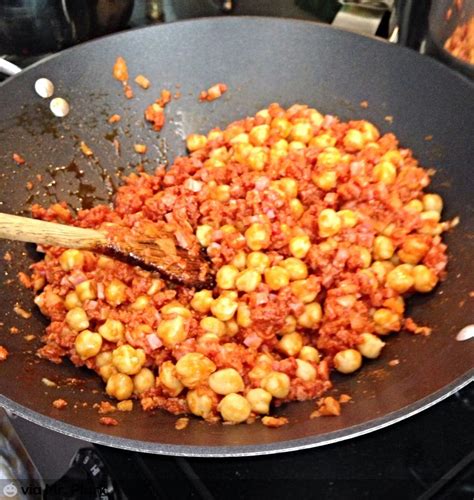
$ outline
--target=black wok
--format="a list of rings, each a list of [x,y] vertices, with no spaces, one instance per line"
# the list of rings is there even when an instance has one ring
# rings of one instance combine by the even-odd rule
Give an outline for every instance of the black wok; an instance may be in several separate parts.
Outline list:
[[[468,382],[473,376],[474,341],[459,342],[454,339],[461,328],[474,322],[472,307],[473,206],[472,133],[474,122],[474,87],[467,80],[432,60],[396,46],[311,23],[261,18],[232,18],[184,22],[120,34],[70,49],[24,71],[0,87],[0,193],[1,211],[26,215],[32,202],[46,204],[60,199],[77,208],[107,201],[118,182],[117,172],[130,172],[141,159],[132,151],[134,141],[149,144],[144,167],[151,172],[157,163],[183,152],[183,137],[192,131],[204,131],[247,115],[275,101],[286,106],[299,101],[344,118],[368,118],[385,131],[394,130],[404,146],[412,148],[423,165],[436,168],[432,189],[445,197],[445,219],[460,214],[461,224],[446,236],[450,254],[449,277],[434,293],[411,300],[414,319],[433,328],[430,338],[403,333],[391,337],[381,359],[367,363],[356,376],[335,377],[335,393],[349,393],[353,398],[339,418],[308,419],[316,403],[294,403],[278,410],[290,419],[290,424],[276,430],[258,424],[233,426],[211,425],[192,419],[188,428],[179,432],[173,427],[177,418],[161,412],[150,414],[138,410],[117,416],[121,424],[115,427],[100,426],[93,404],[105,399],[102,384],[95,375],[75,369],[68,361],[58,366],[34,357],[39,340],[28,342],[23,337],[32,333],[39,336],[46,323],[34,306],[31,295],[17,283],[16,273],[27,268],[35,256],[31,248],[22,244],[0,242],[0,256],[10,249],[14,259],[10,264],[1,260],[3,297],[0,304],[1,342],[12,353],[7,361],[0,364],[0,404],[35,423],[93,442],[145,452],[179,455],[224,456],[274,453],[321,445],[372,431],[396,422],[438,402]],[[159,137],[143,121],[143,110],[164,87],[173,89],[178,83],[183,96],[168,107],[169,120]],[[119,84],[111,76],[112,63],[119,54],[127,59],[131,76],[142,72],[154,82],[150,91],[137,91],[135,100],[125,101]],[[34,95],[33,84],[41,75],[51,78],[57,86],[56,95],[65,97],[71,104],[71,112],[64,120],[52,117],[47,102]],[[212,103],[198,104],[198,92],[217,82],[226,82],[230,90],[223,98]],[[16,302],[35,313],[31,320],[23,320],[11,311]],[[87,160],[78,150],[78,141],[83,140],[94,150],[97,160]],[[55,410],[50,403],[60,396],[70,402],[65,410]],[[124,116],[118,126],[110,126],[105,119],[114,112]],[[18,167],[11,159],[15,151],[26,157],[26,164]],[[111,141],[116,135],[122,143],[121,156],[116,155]],[[67,377],[78,377],[84,381],[79,386],[64,383]],[[40,380],[45,377],[59,383],[59,387],[46,387]],[[24,184],[33,178],[36,187],[28,192]],[[370,103],[366,110],[358,105],[363,99]],[[21,333],[9,334],[10,327],[17,326]],[[394,359],[401,361],[395,367],[387,364]],[[42,182],[34,179],[36,174],[42,174]]]

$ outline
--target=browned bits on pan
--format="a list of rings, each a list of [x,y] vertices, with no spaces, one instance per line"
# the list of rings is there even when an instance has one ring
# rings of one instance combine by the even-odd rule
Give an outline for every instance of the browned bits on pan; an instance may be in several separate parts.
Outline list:
[[[6,251],[3,257],[4,261],[9,262],[13,261],[12,260],[12,256],[10,252],[8,251]]]
[[[160,131],[163,126],[165,122],[164,110],[161,106],[156,103],[154,103],[146,108],[145,113],[145,119],[152,124],[155,131]]]
[[[52,402],[52,406],[57,409],[63,409],[67,407],[68,403],[66,400],[60,398],[58,399],[57,399]]]
[[[12,157],[15,162],[19,165],[21,165],[25,163],[25,159],[19,154],[17,153],[13,153]]]
[[[360,107],[364,109],[367,109],[369,105],[368,101],[366,100],[364,100],[360,102]]]
[[[24,308],[23,309],[19,303],[16,303],[13,309],[15,313],[16,314],[22,318],[25,319],[29,319],[32,315],[32,313],[28,311],[27,312]]]
[[[270,428],[278,428],[289,423],[289,422],[288,418],[284,417],[263,416],[262,421],[263,425],[264,425]]]
[[[470,64],[474,64],[474,15],[467,21],[457,26],[449,38],[445,42],[444,48],[455,57]]]
[[[93,156],[94,153],[93,152],[90,148],[84,141],[80,141],[80,149],[83,154],[87,157],[89,157]]]
[[[121,120],[121,116],[118,114],[113,114],[108,118],[108,122],[109,124],[113,124],[119,122]]]
[[[389,366],[394,367],[398,365],[399,365],[400,362],[399,359],[392,359],[394,360],[390,360],[388,363]]]
[[[135,81],[138,85],[144,89],[148,89],[150,86],[150,81],[143,75],[139,74],[135,79]]]
[[[175,424],[175,429],[177,430],[181,430],[185,429],[188,426],[189,422],[189,418],[185,417],[182,417],[177,420]]]
[[[217,83],[209,88],[209,89],[205,91],[201,91],[199,96],[199,100],[204,101],[212,101],[221,97],[228,90],[228,86],[223,83]]]
[[[419,335],[427,336],[431,334],[432,330],[430,327],[424,326],[420,326],[410,317],[409,317],[404,320],[404,324],[403,325],[406,330],[412,333]]]
[[[127,400],[121,401],[117,403],[117,409],[120,411],[125,412],[129,412],[133,410],[133,401],[129,399],[130,400]]]
[[[44,376],[41,380],[41,382],[47,387],[51,387],[49,388],[56,387],[57,387],[57,383],[45,377]]]
[[[21,284],[27,288],[31,288],[33,285],[33,283],[30,277],[23,272],[19,272],[17,276]]]
[[[339,403],[343,404],[348,402],[352,400],[352,397],[346,394],[341,394],[339,398]]]
[[[167,89],[163,89],[160,94],[160,98],[157,99],[156,102],[158,104],[162,107],[164,108],[171,100],[171,92]]]
[[[116,426],[120,423],[114,418],[110,417],[102,417],[98,420],[101,425],[110,426]]]
[[[141,154],[145,154],[147,151],[147,146],[143,144],[134,144],[134,148],[135,152]]]
[[[318,416],[339,416],[341,412],[340,402],[333,397],[329,396],[321,399],[319,403],[319,406],[317,410],[311,414],[310,419]]]
[[[28,334],[23,337],[25,341],[29,342],[33,341],[36,337],[36,336],[32,334]]]
[[[0,345],[0,361],[5,361],[7,358],[9,354],[6,348],[5,347]]]
[[[131,99],[134,97],[134,93],[133,90],[129,84],[125,84],[124,87],[124,94],[127,99]]]
[[[113,74],[114,78],[115,78],[121,82],[125,82],[129,79],[127,64],[126,66],[126,62],[123,57],[118,56],[113,67]]]
[[[33,189],[34,185],[31,181],[27,181],[25,185],[26,189],[30,191]]]
[[[451,18],[453,13],[453,9],[450,7],[449,7],[446,12],[445,19],[447,21],[449,21]]]
[[[384,119],[387,123],[392,124],[394,119],[395,118],[391,115],[388,115],[384,117]]]
[[[9,329],[9,330],[11,334],[17,334],[19,333],[19,329],[17,327],[13,326]]]
[[[118,409],[108,401],[101,401],[98,408],[98,413],[104,415],[111,413],[113,413]]]
[[[429,134],[431,135],[426,135],[424,138],[425,141],[432,141],[433,139],[433,135]]]

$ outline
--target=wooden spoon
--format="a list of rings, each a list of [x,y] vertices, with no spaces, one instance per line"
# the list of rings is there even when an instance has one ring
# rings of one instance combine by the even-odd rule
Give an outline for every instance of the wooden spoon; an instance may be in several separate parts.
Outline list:
[[[109,232],[77,227],[27,218],[13,215],[0,213],[0,238],[46,245],[95,251],[141,267],[150,271],[155,271],[168,280],[191,287],[200,288],[213,288],[213,282],[209,262],[202,256],[190,256],[187,251],[177,246],[169,233],[162,232],[156,237],[138,236],[124,228],[116,227],[119,231]]]

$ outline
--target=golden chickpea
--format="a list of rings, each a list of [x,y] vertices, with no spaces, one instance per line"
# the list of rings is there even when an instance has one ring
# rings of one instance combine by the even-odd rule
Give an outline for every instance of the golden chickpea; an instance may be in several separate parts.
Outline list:
[[[417,212],[419,213],[423,211],[423,202],[417,199],[413,199],[405,205],[404,209],[413,212]]]
[[[176,397],[181,393],[184,388],[184,386],[177,377],[176,373],[176,369],[174,365],[171,361],[166,361],[161,364],[159,371],[159,381],[161,385],[165,388],[168,394],[172,397]]]
[[[270,126],[266,124],[262,125],[259,125],[252,128],[249,134],[249,138],[251,143],[255,146],[263,146],[268,139],[270,135]]]
[[[403,160],[402,156],[398,150],[391,150],[387,152],[381,157],[382,162],[383,161],[388,161],[394,163],[395,165],[399,165]]]
[[[102,351],[97,354],[95,360],[95,364],[97,368],[102,368],[100,367],[111,365],[112,363],[112,352],[110,351]]]
[[[332,169],[336,167],[340,163],[341,159],[341,153],[337,148],[333,147],[327,148],[318,155],[317,162],[317,166],[327,169]]]
[[[250,404],[245,397],[235,393],[229,393],[219,402],[218,409],[221,414],[222,418],[226,421],[234,423],[240,423],[245,421],[250,416],[251,410]]]
[[[131,305],[130,308],[136,311],[141,311],[145,309],[150,305],[151,301],[150,297],[147,295],[139,295]]]
[[[226,322],[225,321],[226,331],[225,335],[229,337],[232,337],[236,335],[239,331],[239,324],[234,320],[230,320]]]
[[[337,139],[329,134],[327,133],[323,133],[321,134],[316,136],[312,138],[309,144],[310,146],[322,149],[335,146]]]
[[[245,232],[245,236],[248,247],[252,250],[257,251],[264,249],[268,247],[270,243],[270,232],[269,228],[265,225],[260,223],[253,223]]]
[[[305,305],[304,311],[297,320],[299,325],[304,328],[315,328],[320,322],[322,318],[322,309],[319,303],[315,302]]]
[[[367,121],[364,121],[362,125],[362,132],[367,143],[368,142],[373,142],[377,140],[380,136],[380,134],[377,128],[371,123]]]
[[[289,144],[289,152],[295,152],[306,148],[306,144],[300,141],[291,141]]]
[[[344,138],[343,143],[345,147],[348,151],[353,152],[363,149],[365,143],[365,139],[363,134],[359,130],[353,129],[349,129]]]
[[[227,161],[228,157],[229,157],[229,153],[228,149],[224,146],[222,146],[222,147],[211,150],[209,154],[209,157],[213,159],[217,159],[223,161],[223,162]],[[230,137],[229,139],[226,140],[230,140]]]
[[[125,400],[130,398],[133,392],[134,386],[132,379],[128,375],[121,373],[116,373],[111,375],[108,379],[106,387],[106,391],[108,395],[117,399],[118,400]]]
[[[295,198],[289,201],[289,205],[292,217],[297,220],[298,219],[303,215],[305,210],[303,205],[299,199]]]
[[[145,352],[141,348],[135,349],[131,345],[125,344],[112,350],[112,362],[119,372],[129,375],[134,375],[139,372],[146,360]]]
[[[287,138],[289,135],[292,128],[292,126],[290,122],[286,119],[282,117],[277,117],[272,120],[271,125],[271,129],[276,129],[278,133],[279,136],[283,138]]]
[[[89,321],[86,312],[81,307],[76,307],[70,310],[69,310],[65,317],[67,325],[74,331],[79,331],[87,329],[89,326]]]
[[[96,355],[99,353],[102,346],[102,337],[98,333],[92,332],[88,330],[82,330],[77,336],[75,340],[75,347],[76,351],[83,361]]]
[[[297,324],[296,318],[292,315],[288,315],[285,317],[284,324],[279,333],[283,335],[295,332]]]
[[[342,225],[341,220],[337,213],[332,209],[324,209],[319,213],[318,219],[319,235],[324,238],[332,236],[336,234],[340,231]]]
[[[362,333],[360,342],[357,346],[358,351],[365,357],[371,359],[378,358],[385,344],[379,337],[370,333]]]
[[[59,258],[59,263],[63,271],[70,271],[74,269],[81,269],[84,263],[84,255],[81,251],[74,249],[68,249],[63,252]]]
[[[298,280],[291,283],[290,287],[293,294],[303,303],[308,304],[314,301],[317,295],[318,291],[315,290],[308,287],[308,283],[307,280]]]
[[[312,381],[316,380],[317,376],[317,371],[313,365],[307,361],[299,359],[296,359],[297,367],[296,376],[304,381]]]
[[[347,374],[352,373],[359,369],[362,364],[362,357],[360,352],[354,349],[345,349],[347,350],[339,351],[334,357],[334,365],[337,371],[341,373]]]
[[[177,344],[183,342],[187,337],[185,322],[184,318],[181,316],[177,316],[171,319],[165,319],[160,322],[158,326],[157,333],[158,337],[162,340],[165,346],[171,348]]]
[[[238,268],[232,265],[223,265],[218,271],[216,275],[216,282],[218,287],[226,290],[234,288],[236,279],[239,274]]]
[[[433,290],[439,280],[433,270],[424,265],[418,265],[413,268],[414,286],[415,290],[423,293],[427,293]]]
[[[413,270],[411,265],[407,264],[403,264],[398,266],[397,266],[387,274],[387,285],[394,290],[399,293],[404,293],[414,286]]]
[[[226,333],[226,326],[224,322],[218,319],[211,316],[208,316],[201,319],[200,323],[200,327],[206,332],[215,334],[219,337],[223,337]]]
[[[318,187],[324,191],[329,191],[335,188],[337,184],[337,174],[334,170],[329,170],[321,173],[322,174],[316,175],[317,174],[312,175],[312,180]]]
[[[256,270],[260,273],[262,273],[268,268],[270,264],[270,260],[269,256],[262,252],[255,251],[257,252],[252,252],[248,254],[247,259],[247,267]]]
[[[216,370],[216,365],[208,358],[202,354],[194,352],[195,353],[189,353],[180,358],[176,364],[176,375],[183,385],[189,388],[194,388],[207,381],[209,376]]]
[[[107,382],[111,376],[118,373],[117,369],[111,364],[107,364],[102,366],[99,368],[99,374],[105,382]]]
[[[190,304],[192,308],[196,311],[204,314],[209,311],[213,301],[212,290],[201,290],[194,293],[193,297]]]
[[[302,259],[306,256],[311,246],[310,238],[306,235],[299,235],[292,238],[289,243],[289,249],[292,256],[297,258]]]
[[[389,271],[390,272],[394,267],[394,265],[389,261],[376,261],[371,265],[371,269],[375,275],[379,283],[383,283],[386,281],[386,277]]]
[[[160,311],[163,317],[167,319],[177,317],[175,316],[180,316],[186,319],[189,319],[193,316],[190,310],[179,302],[175,300],[169,303],[162,307]]]
[[[268,151],[261,147],[255,147],[249,154],[247,159],[247,163],[251,170],[258,171],[262,171],[265,167],[265,166],[269,159]]]
[[[221,141],[225,138],[224,137],[223,131],[222,131],[219,129],[212,129],[207,135],[207,139],[210,141]]]
[[[386,260],[390,259],[393,255],[395,249],[391,239],[385,236],[377,236],[374,241],[373,254],[375,259],[380,260]]]
[[[69,292],[66,296],[64,302],[66,309],[70,310],[81,306],[81,301],[78,296],[76,292]]]
[[[247,160],[248,156],[249,156],[253,149],[252,145],[248,143],[242,143],[238,144],[233,145],[233,152],[232,159],[237,162],[240,163],[245,164]]]
[[[247,255],[245,251],[241,250],[236,253],[231,262],[232,265],[235,266],[238,270],[242,270],[246,268],[246,263]]]
[[[338,211],[337,214],[341,220],[341,224],[343,228],[350,228],[354,227],[357,223],[358,221],[358,217],[357,213],[352,210],[347,209],[343,209]]]
[[[375,166],[373,170],[373,174],[376,180],[383,183],[388,185],[394,183],[396,179],[397,173],[395,165],[394,166],[392,162],[384,161],[379,163]]]
[[[239,327],[247,328],[247,327],[251,326],[252,322],[251,312],[249,307],[246,303],[242,302],[238,304],[237,315],[237,323]]]
[[[443,201],[442,197],[437,194],[425,194],[422,199],[423,207],[425,211],[433,211],[437,212],[441,214],[443,207]]]
[[[86,300],[93,300],[97,298],[95,281],[91,280],[87,280],[75,286],[75,291],[81,301],[83,302]]]
[[[292,257],[291,257],[282,261],[279,265],[283,267],[288,271],[290,276],[290,280],[294,281],[295,280],[301,280],[307,278],[308,274],[308,269],[306,265],[302,260]]]
[[[277,345],[279,350],[288,356],[295,356],[299,353],[303,346],[303,337],[298,333],[294,332],[290,333],[284,335],[280,340]]]
[[[400,328],[400,317],[394,312],[389,309],[385,308],[375,310],[373,317],[375,324],[375,329],[376,333],[382,335],[390,333],[392,331],[398,331]]]
[[[255,388],[250,390],[249,390],[246,396],[247,401],[250,403],[251,409],[253,412],[261,414],[268,414],[270,410],[270,404],[272,399],[272,395],[264,389],[260,388]]]
[[[292,178],[288,177],[284,177],[280,179],[279,183],[280,187],[283,191],[288,199],[292,199],[297,197],[298,193],[298,184],[296,180]]]
[[[227,321],[233,318],[238,306],[238,304],[234,298],[221,294],[218,298],[213,301],[211,305],[211,311],[214,316],[222,321]]]
[[[255,116],[258,117],[263,118],[267,124],[268,123],[271,121],[271,116],[268,109],[265,108],[257,112]]]
[[[209,418],[212,414],[213,409],[215,402],[215,396],[211,389],[204,387],[198,387],[197,389],[188,391],[186,398],[187,403],[190,410],[194,415],[201,417],[205,419]]]
[[[122,322],[118,320],[108,318],[98,329],[98,333],[106,340],[110,342],[114,342],[115,343],[123,340],[124,336],[124,326]]]
[[[303,346],[299,354],[299,359],[310,362],[315,363],[319,363],[320,359],[320,357],[319,353],[317,349],[311,346]]]
[[[205,247],[209,246],[212,242],[212,236],[213,230],[212,226],[204,224],[205,225],[201,225],[196,228],[196,237],[201,246]]]
[[[283,399],[288,395],[290,388],[290,380],[289,376],[285,373],[275,371],[271,371],[269,374],[264,377],[261,384],[262,388],[269,392],[272,396],[278,398]]]
[[[425,255],[429,249],[429,246],[422,235],[409,235],[404,241],[401,248],[398,253],[398,255],[402,261],[413,265],[418,263]]]
[[[312,124],[307,122],[301,122],[295,124],[291,129],[289,136],[290,140],[300,142],[307,145],[313,136],[312,128]]]
[[[187,149],[191,152],[193,152],[203,148],[206,147],[208,141],[206,136],[198,134],[190,134],[186,139],[186,143]]]
[[[146,368],[142,368],[133,378],[134,388],[134,392],[137,394],[141,394],[147,391],[155,386],[155,377],[153,373],[150,369]]]
[[[289,148],[289,144],[287,140],[283,139],[279,139],[279,140],[275,142],[272,146],[272,150],[279,150],[285,153],[285,155]]]
[[[238,276],[235,282],[235,287],[236,285],[237,290],[249,293],[253,291],[258,287],[261,282],[261,276],[260,272],[255,269],[247,269],[241,272]]]
[[[288,285],[290,280],[290,274],[285,268],[278,266],[272,266],[264,272],[265,281],[269,286],[272,290],[276,291]]]
[[[242,144],[248,144],[249,142],[249,135],[246,133],[240,133],[231,139],[230,142],[231,145]]]
[[[121,281],[117,279],[113,279],[105,288],[104,294],[106,300],[111,306],[115,307],[125,302],[126,298],[126,294],[127,286]]]
[[[311,124],[317,127],[321,126],[324,120],[324,117],[320,112],[313,108],[308,108],[308,113]]]
[[[163,281],[160,279],[153,279],[147,291],[148,296],[153,296],[161,290],[163,289],[164,285]]]
[[[240,392],[244,390],[244,382],[238,371],[233,368],[224,368],[212,373],[209,377],[208,382],[211,389],[218,394],[223,395]]]

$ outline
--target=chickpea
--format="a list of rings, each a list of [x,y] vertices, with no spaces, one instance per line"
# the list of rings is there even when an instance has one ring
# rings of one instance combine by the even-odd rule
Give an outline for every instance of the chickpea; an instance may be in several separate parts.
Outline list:
[[[123,340],[124,336],[124,326],[122,322],[118,320],[108,318],[98,329],[98,333],[106,340],[110,342],[114,342],[115,343]]]
[[[194,388],[207,381],[208,377],[216,370],[216,365],[208,358],[202,354],[194,352],[195,353],[189,353],[180,358],[176,364],[176,375],[183,385],[189,388]]]
[[[171,348],[177,344],[182,342],[187,339],[187,335],[184,318],[181,316],[177,316],[171,319],[165,319],[160,322],[158,326],[157,333],[158,337],[162,340],[165,346]]]
[[[236,279],[235,283],[237,290],[249,293],[253,291],[258,287],[261,282],[261,274],[255,269],[247,269],[241,272]]]
[[[341,220],[337,213],[332,209],[324,209],[319,213],[318,219],[319,233],[321,237],[326,238],[332,236],[336,234],[340,231],[342,225]]]
[[[203,148],[206,147],[208,140],[206,136],[198,134],[190,134],[186,139],[186,143],[187,149],[191,152],[193,152]]]
[[[229,393],[219,402],[218,409],[223,419],[233,423],[240,423],[246,420],[250,416],[251,410],[251,406],[245,397],[235,393]]]
[[[222,289],[231,289],[235,287],[235,283],[236,279],[239,274],[239,270],[235,266],[231,265],[223,265],[217,273],[216,278],[216,282],[218,287]]]
[[[262,171],[269,159],[268,151],[261,147],[255,147],[249,154],[248,159],[247,157],[247,162],[251,170],[258,171]]]
[[[76,292],[69,292],[66,296],[64,302],[66,309],[70,310],[81,306],[81,301],[78,296]]]
[[[252,250],[257,251],[264,249],[268,247],[270,243],[270,232],[269,228],[265,225],[260,223],[253,223],[245,232],[245,236],[248,247]]]
[[[230,140],[230,144],[234,145],[239,144],[248,144],[249,142],[249,135],[246,133],[241,133],[237,135]]]
[[[298,193],[298,184],[296,180],[292,178],[288,177],[284,177],[280,179],[279,184],[280,187],[283,191],[288,199],[292,199],[297,197]]]
[[[192,308],[196,311],[204,314],[209,311],[213,301],[212,292],[211,290],[201,290],[194,293],[193,297],[190,304]]]
[[[284,324],[281,329],[280,332],[282,335],[291,333],[295,332],[297,324],[296,318],[292,315],[287,315],[284,320]]]
[[[118,373],[117,369],[111,364],[107,364],[105,365],[100,367],[99,370],[99,374],[105,382],[107,382],[111,376]]]
[[[383,161],[389,161],[395,164],[395,165],[399,165],[403,160],[402,156],[398,150],[391,150],[387,152],[381,157],[382,162]]]
[[[385,308],[381,308],[376,310],[373,315],[373,319],[375,323],[375,332],[381,335],[387,334],[392,331],[398,331],[400,328],[400,320],[399,315],[389,309]]]
[[[248,143],[241,143],[233,146],[233,152],[232,159],[237,162],[240,163],[245,164],[247,160],[248,156],[249,156],[253,149],[252,145]]]
[[[248,254],[247,259],[247,267],[256,270],[260,273],[262,273],[268,268],[270,264],[270,260],[269,256],[264,253],[256,251],[257,252],[252,252]]]
[[[212,129],[207,135],[208,142],[209,141],[222,141],[224,140],[224,136],[223,131],[222,131],[219,129]]]
[[[77,336],[75,340],[75,347],[76,351],[82,360],[86,360],[87,359],[95,356],[99,353],[102,346],[102,337],[98,333],[92,332],[88,330],[82,330]]]
[[[385,236],[377,236],[374,241],[374,246],[373,250],[374,258],[378,260],[386,260],[390,259],[393,255],[395,249],[391,239]]]
[[[296,356],[301,350],[303,346],[303,337],[298,333],[294,332],[286,334],[282,337],[278,343],[278,349],[282,352],[288,356]]]
[[[209,156],[210,158],[219,160],[223,162],[227,161],[228,157],[229,157],[229,153],[228,149],[224,146],[222,146],[222,147],[214,149],[210,151]],[[238,135],[236,134],[231,137]],[[225,140],[231,140],[229,139],[231,138],[227,139]]]
[[[158,292],[163,289],[164,285],[163,281],[160,279],[153,279],[150,286],[147,291],[148,296],[153,296]]]
[[[389,261],[376,261],[371,265],[371,269],[375,275],[379,283],[384,283],[386,279],[387,274],[394,268],[394,265]]]
[[[378,130],[372,123],[365,121],[364,121],[362,125],[363,134],[366,141],[369,142],[373,142],[377,140],[380,136],[380,134]]]
[[[320,322],[322,318],[322,309],[319,303],[313,302],[306,305],[304,311],[297,320],[298,324],[304,328],[315,328]]]
[[[226,331],[226,336],[231,337],[235,336],[239,331],[239,324],[234,320],[230,320],[226,322],[225,321]]]
[[[215,334],[219,337],[223,337],[226,333],[226,326],[224,322],[218,319],[211,316],[208,316],[201,319],[200,323],[200,327],[206,332]]]
[[[270,135],[270,126],[266,124],[262,125],[259,125],[252,128],[249,134],[249,139],[251,143],[255,146],[263,146],[268,139]]]
[[[265,281],[269,286],[272,290],[276,291],[288,285],[290,280],[290,273],[285,268],[278,266],[272,266],[264,272]]]
[[[292,238],[289,243],[289,249],[292,256],[297,258],[302,259],[306,256],[311,246],[310,238],[306,235],[299,235]]]
[[[68,311],[65,318],[68,325],[72,330],[77,331],[86,330],[89,326],[89,321],[85,311],[81,307],[76,307]]]
[[[306,122],[295,123],[291,129],[289,136],[291,141],[296,141],[300,142],[307,145],[313,136],[312,127],[311,123]]]
[[[319,353],[317,349],[311,346],[303,346],[299,353],[299,359],[310,362],[315,363],[319,363],[320,359],[320,357]]]
[[[134,392],[137,394],[141,394],[147,391],[155,386],[155,377],[153,373],[150,369],[146,368],[142,368],[133,378],[134,388]]]
[[[230,263],[234,266],[239,270],[241,270],[245,269],[246,265],[246,263],[247,255],[245,251],[241,250],[242,251],[238,251]]]
[[[246,395],[246,400],[250,403],[251,409],[253,412],[261,414],[268,414],[270,410],[270,404],[272,399],[272,395],[264,389],[258,388],[250,389]]]
[[[193,316],[190,310],[177,301],[172,301],[161,308],[160,312],[166,319],[173,318],[177,316],[181,316],[185,319],[189,319]]]
[[[110,351],[102,351],[97,354],[95,360],[95,364],[97,368],[101,368],[112,364],[112,352]]]
[[[429,249],[429,246],[425,240],[423,236],[417,235],[409,235],[404,241],[401,248],[398,253],[398,255],[402,261],[411,264],[415,265],[425,256]]]
[[[360,342],[357,346],[358,351],[365,357],[371,359],[378,358],[385,344],[379,337],[370,333],[362,333]]]
[[[289,205],[291,213],[294,219],[299,219],[303,215],[305,210],[303,205],[299,199],[295,198],[289,201]]]
[[[159,381],[161,385],[165,388],[168,394],[172,397],[177,397],[181,393],[184,388],[184,386],[177,377],[176,373],[176,369],[174,365],[171,361],[166,361],[161,364],[159,371]]]
[[[133,392],[134,385],[132,379],[128,375],[121,373],[117,373],[111,375],[108,380],[106,387],[106,391],[108,395],[115,398],[119,400],[124,400],[129,399]]]
[[[212,414],[213,408],[215,404],[216,397],[212,390],[206,387],[199,387],[194,390],[187,391],[186,399],[187,403],[190,410],[194,415],[201,417],[205,419],[209,418]]]
[[[314,301],[317,295],[318,291],[308,287],[308,280],[298,280],[291,283],[290,287],[293,294],[303,303],[308,304]]]
[[[329,191],[335,188],[337,184],[337,173],[332,170],[322,172],[320,175],[313,175],[312,180],[318,187],[324,191]]]
[[[83,302],[86,300],[93,300],[97,298],[95,281],[91,280],[87,280],[75,286],[75,291],[81,301]]]
[[[423,207],[425,211],[433,211],[437,212],[441,214],[443,207],[443,201],[442,197],[437,194],[425,194],[422,199]]]
[[[394,166],[392,162],[384,161],[379,163],[375,166],[373,170],[373,174],[376,180],[383,183],[388,185],[394,183],[396,179],[397,173],[395,165]]]
[[[338,352],[334,357],[334,365],[337,371],[341,373],[348,374],[354,372],[360,368],[362,364],[362,356],[360,352],[354,349],[346,349]]]
[[[251,326],[252,322],[251,312],[249,307],[246,303],[242,302],[238,304],[237,315],[237,324],[241,327],[246,328],[250,326]]]
[[[440,227],[438,224],[440,220],[440,213],[436,211],[433,210],[429,211],[424,211],[420,213],[420,218],[423,223],[423,227],[419,231],[424,234],[431,234],[435,235],[440,233]]]
[[[141,311],[145,309],[150,305],[151,301],[150,297],[147,295],[139,295],[131,305],[130,308],[136,311]]]
[[[423,204],[420,200],[416,199],[413,199],[405,205],[405,209],[412,212],[416,212],[421,213],[423,210]]]
[[[196,228],[196,237],[201,246],[206,247],[208,247],[212,242],[212,236],[213,230],[212,226],[204,224],[205,225],[201,225]]]
[[[129,375],[135,375],[140,371],[146,359],[145,352],[141,348],[135,349],[131,345],[125,344],[112,350],[112,362],[119,372]]]
[[[308,113],[311,124],[315,126],[316,127],[320,127],[322,124],[324,120],[324,116],[318,111],[316,109],[310,108],[309,110],[308,108]]]
[[[346,149],[351,152],[355,152],[360,150],[364,148],[365,143],[365,139],[363,134],[359,130],[353,129],[349,129],[344,138],[343,143]]]
[[[336,138],[327,133],[323,133],[321,134],[316,136],[312,138],[309,144],[312,147],[321,148],[319,149],[324,149],[328,147],[332,147],[336,145],[337,140]]]
[[[327,169],[332,169],[336,167],[340,163],[341,159],[341,154],[337,148],[333,147],[327,148],[318,155],[317,162],[317,166]]]
[[[411,265],[407,264],[403,264],[398,266],[397,266],[387,274],[387,285],[394,290],[399,293],[404,293],[414,286],[413,270]]]
[[[267,110],[266,108],[261,110],[256,113],[255,117],[259,117],[265,120],[266,123],[269,123],[271,120],[271,116],[268,109]]]
[[[211,311],[214,316],[222,321],[227,321],[233,318],[238,306],[236,300],[231,297],[226,296],[222,294],[217,298],[213,301],[211,305]]]
[[[240,392],[244,390],[244,382],[238,371],[233,368],[225,368],[215,372],[209,376],[208,382],[211,389],[218,394],[223,395]]]
[[[284,267],[289,273],[290,277],[290,280],[294,281],[295,280],[301,280],[307,278],[308,274],[308,269],[306,265],[302,260],[292,257],[290,257],[281,262],[280,266]]]
[[[304,381],[312,381],[316,380],[317,376],[317,371],[313,365],[307,361],[299,359],[296,359],[297,367],[296,376]]]
[[[291,152],[295,152],[306,148],[306,144],[300,141],[291,141],[289,144],[289,151]]]
[[[290,380],[289,376],[285,373],[275,371],[271,371],[269,374],[264,377],[261,384],[263,389],[267,391],[274,397],[282,399],[288,395],[290,388]]]
[[[275,142],[272,146],[272,149],[276,150],[280,150],[284,152],[286,155],[286,153],[289,148],[289,144],[287,140],[283,139],[279,139],[279,140]]]
[[[277,117],[272,120],[271,124],[271,128],[277,130],[279,136],[283,138],[287,138],[289,135],[292,128],[292,126],[290,122],[286,119],[281,117]]]
[[[438,279],[436,275],[433,270],[424,265],[418,265],[413,268],[414,286],[415,290],[419,292],[426,293],[431,291],[437,285]]]
[[[59,258],[59,263],[63,271],[70,271],[74,269],[81,269],[84,263],[84,255],[81,251],[74,249],[68,249],[63,252]]]
[[[358,217],[357,213],[352,210],[347,209],[343,209],[338,211],[337,214],[341,220],[341,224],[343,228],[350,228],[354,227],[357,223],[358,221]]]
[[[113,279],[105,288],[104,292],[106,301],[112,306],[115,307],[125,302],[126,298],[126,292],[127,286],[121,281],[117,279]]]

